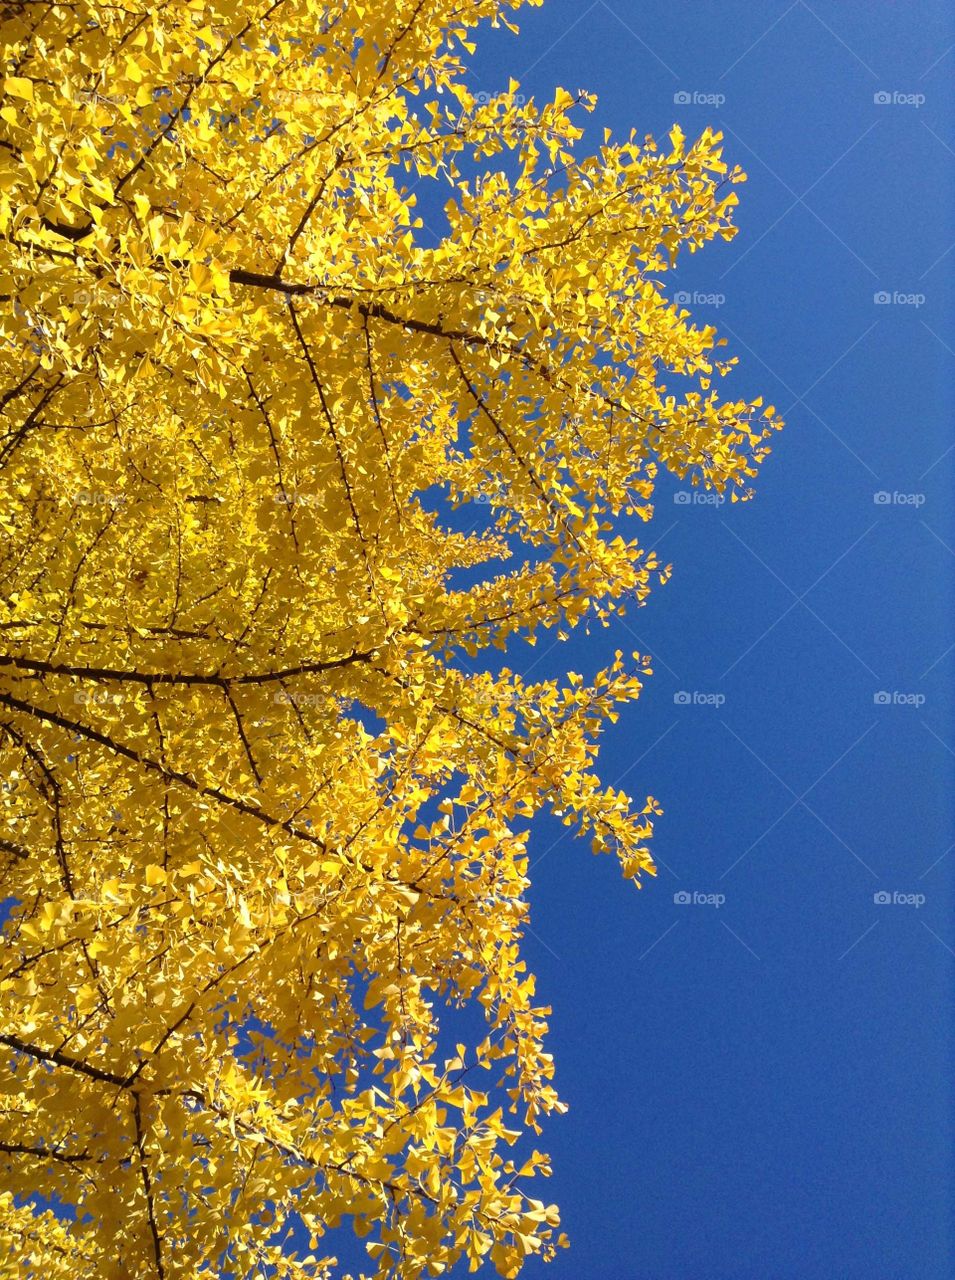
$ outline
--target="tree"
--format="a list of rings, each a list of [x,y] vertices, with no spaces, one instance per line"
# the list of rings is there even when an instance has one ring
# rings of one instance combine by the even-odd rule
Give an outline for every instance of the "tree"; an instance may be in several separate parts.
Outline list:
[[[554,1255],[558,1212],[526,1189],[549,1165],[520,1135],[557,1109],[545,1020],[519,947],[527,916],[527,821],[546,808],[618,858],[628,880],[654,871],[647,843],[657,807],[601,785],[595,771],[599,730],[640,692],[649,659],[617,660],[593,677],[531,680],[480,654],[614,619],[668,571],[632,534],[649,517],[659,468],[742,498],[778,422],[772,408],[718,398],[717,334],[666,299],[661,281],[680,253],[732,235],[737,171],[722,161],[720,134],[612,142],[588,159],[575,154],[588,93],[524,102],[516,82],[492,96],[468,91],[462,57],[479,20],[505,23],[520,0],[348,2],[171,0],[160,6],[11,1],[0,12],[6,78],[0,120],[0,410],[0,777],[0,892],[7,900],[0,979],[0,1268],[5,1277],[323,1276],[322,1234],[344,1222],[365,1237],[375,1277],[438,1274],[463,1257],[514,1277],[528,1254]],[[415,192],[444,189],[446,228],[431,232],[416,213]]]

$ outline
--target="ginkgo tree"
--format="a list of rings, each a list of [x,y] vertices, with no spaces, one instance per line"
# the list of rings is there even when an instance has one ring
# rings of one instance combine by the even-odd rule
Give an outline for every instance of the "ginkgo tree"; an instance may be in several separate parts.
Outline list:
[[[527,916],[529,820],[547,810],[619,860],[628,880],[654,871],[648,843],[656,807],[601,784],[595,770],[599,730],[640,692],[649,659],[621,657],[592,677],[522,678],[513,657],[522,640],[555,639],[637,607],[668,570],[638,539],[661,470],[742,498],[779,422],[772,407],[721,398],[713,385],[730,369],[715,332],[666,299],[665,279],[680,254],[734,234],[735,183],[717,133],[604,142],[595,156],[578,155],[586,92],[527,102],[514,82],[492,95],[467,88],[466,57],[479,22],[506,23],[521,0],[168,0],[160,5],[7,0],[0,9],[4,80],[0,120],[0,828],[0,1274],[65,1280],[337,1275],[331,1232],[349,1228],[365,1240],[367,1276],[415,1278],[488,1262],[506,1277],[562,1245],[556,1208],[536,1194],[549,1160],[532,1146],[541,1118],[558,1110],[545,1017],[520,952]],[[417,214],[416,187],[436,210],[437,231]]]

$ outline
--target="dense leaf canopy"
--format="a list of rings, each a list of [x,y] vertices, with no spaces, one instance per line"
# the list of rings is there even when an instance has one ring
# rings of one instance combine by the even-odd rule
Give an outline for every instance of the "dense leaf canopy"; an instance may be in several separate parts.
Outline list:
[[[464,60],[479,21],[505,22],[518,1],[168,0],[163,5],[13,2],[0,7],[5,78],[0,133],[0,895],[7,900],[0,982],[0,1274],[61,1280],[325,1275],[334,1249],[322,1236],[342,1223],[367,1238],[369,1276],[441,1274],[461,1256],[514,1277],[528,1254],[554,1254],[558,1212],[533,1194],[549,1163],[519,1136],[560,1107],[545,1046],[546,1017],[520,955],[527,914],[527,821],[546,808],[619,860],[629,880],[654,871],[647,843],[656,806],[602,785],[594,772],[599,729],[639,692],[648,659],[622,657],[594,676],[530,681],[506,665],[519,642],[601,622],[640,604],[667,569],[632,536],[649,517],[659,469],[743,498],[777,421],[773,409],[720,399],[716,333],[667,300],[662,281],[680,253],[733,234],[734,190],[718,137],[606,140],[593,158],[576,154],[587,93],[526,102],[515,83],[493,95],[468,92]],[[418,218],[414,188],[446,202],[437,231]]]

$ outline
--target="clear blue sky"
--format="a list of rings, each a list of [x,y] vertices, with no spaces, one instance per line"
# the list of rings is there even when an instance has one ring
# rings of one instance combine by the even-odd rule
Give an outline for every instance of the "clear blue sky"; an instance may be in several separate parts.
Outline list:
[[[662,494],[650,533],[676,575],[629,624],[555,649],[538,668],[593,670],[613,647],[652,651],[657,671],[639,704],[629,709],[605,747],[604,776],[665,804],[655,844],[662,874],[640,894],[624,886],[614,864],[543,823],[538,827],[528,955],[550,1004],[559,1087],[572,1109],[544,1135],[556,1165],[547,1196],[560,1201],[573,1248],[548,1269],[529,1264],[526,1276],[601,1280],[945,1280],[955,1274],[952,1220],[953,752],[953,519],[952,316],[955,15],[943,4],[896,0],[726,0],[719,4],[671,0],[550,0],[520,16],[521,36],[482,32],[473,87],[492,92],[514,77],[539,98],[558,84],[600,94],[585,145],[605,126],[664,135],[676,119],[693,135],[708,123],[725,130],[728,157],[748,169],[735,242],[711,246],[672,279],[672,288],[709,296],[690,308],[719,326],[742,361],[726,393],[766,395],[788,419],[749,507],[683,505]],[[676,893],[724,896],[722,906],[674,901]]]

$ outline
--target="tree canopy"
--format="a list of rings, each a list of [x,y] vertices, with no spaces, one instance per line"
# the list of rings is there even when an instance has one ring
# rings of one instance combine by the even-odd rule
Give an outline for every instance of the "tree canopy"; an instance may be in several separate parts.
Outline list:
[[[718,136],[605,139],[595,155],[578,154],[589,94],[558,89],[550,102],[525,101],[515,81],[491,95],[469,89],[466,61],[479,22],[507,23],[521,0],[248,0],[170,0],[160,5],[7,0],[0,9],[5,74],[0,133],[0,897],[6,899],[0,986],[0,1274],[57,1280],[336,1275],[328,1232],[343,1224],[367,1239],[368,1276],[413,1278],[487,1260],[505,1277],[565,1242],[533,1179],[550,1171],[528,1134],[558,1109],[545,1018],[520,950],[528,913],[528,821],[546,809],[619,861],[629,881],[654,872],[648,842],[657,805],[602,784],[595,769],[600,730],[639,694],[650,660],[622,655],[597,674],[530,680],[513,668],[520,642],[603,623],[640,604],[668,569],[634,534],[651,516],[659,471],[742,498],[778,424],[773,408],[719,397],[719,338],[666,297],[665,279],[680,254],[734,234],[735,183]]]

